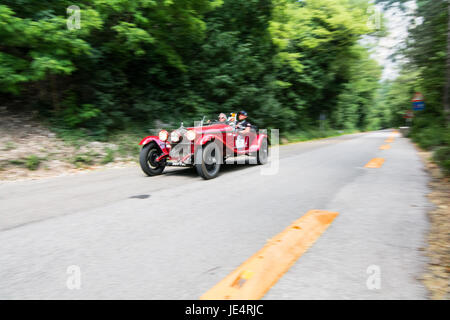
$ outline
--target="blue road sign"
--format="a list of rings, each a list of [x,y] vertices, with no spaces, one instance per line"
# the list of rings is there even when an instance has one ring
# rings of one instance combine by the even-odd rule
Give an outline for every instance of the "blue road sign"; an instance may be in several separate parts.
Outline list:
[[[413,104],[413,110],[416,111],[420,111],[425,109],[425,102],[423,101],[414,101]]]

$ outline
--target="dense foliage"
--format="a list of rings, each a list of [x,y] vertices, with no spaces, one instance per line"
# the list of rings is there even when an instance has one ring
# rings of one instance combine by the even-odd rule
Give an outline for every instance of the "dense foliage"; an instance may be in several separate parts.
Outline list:
[[[381,103],[388,105],[390,121],[393,125],[412,125],[412,138],[422,147],[435,151],[435,159],[443,165],[450,174],[450,129],[449,125],[450,115],[449,111],[450,77],[450,2],[446,0],[417,0],[417,9],[412,18],[420,17],[422,21],[410,27],[407,44],[397,53],[405,56],[409,62],[404,65],[401,74],[395,81],[385,84],[385,93]],[[412,124],[406,123],[403,117],[406,110],[412,108],[408,102],[413,96],[415,92],[420,92],[425,96],[426,107],[425,111],[416,111]],[[392,5],[401,4],[406,1],[387,1]]]
[[[312,1],[270,0],[80,0],[75,3],[81,8],[81,29],[67,29],[67,9],[73,1],[3,0],[0,5],[0,102],[15,108],[36,110],[62,127],[81,128],[93,136],[138,125],[151,127],[156,119],[166,122],[197,120],[203,115],[246,109],[253,122],[262,127],[279,128],[284,132],[303,130],[318,126],[319,118],[325,119],[325,128],[344,129],[378,128],[389,124],[379,120],[374,101],[381,69],[358,42],[361,36],[373,32],[368,26],[369,0],[316,0]]]

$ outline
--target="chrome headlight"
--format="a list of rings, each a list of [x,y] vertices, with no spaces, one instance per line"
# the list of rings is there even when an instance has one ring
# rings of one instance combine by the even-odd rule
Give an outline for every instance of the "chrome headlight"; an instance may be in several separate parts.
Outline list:
[[[189,141],[193,141],[195,139],[196,135],[195,131],[194,130],[191,130],[187,131],[185,135],[186,137]]]
[[[162,141],[166,141],[168,138],[168,132],[165,130],[161,130],[159,133],[159,139]]]
[[[179,141],[180,139],[180,135],[177,131],[173,131],[170,136],[170,138],[171,142],[175,142],[175,143]]]

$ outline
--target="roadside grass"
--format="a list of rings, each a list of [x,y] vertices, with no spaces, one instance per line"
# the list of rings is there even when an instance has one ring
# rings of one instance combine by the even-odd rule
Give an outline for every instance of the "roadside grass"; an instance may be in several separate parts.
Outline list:
[[[79,129],[70,129],[62,128],[51,126],[50,128],[56,135],[60,139],[64,141],[67,145],[72,146],[79,148],[88,143],[92,141],[98,140],[89,135],[87,131]]]
[[[13,160],[9,160],[9,164],[17,166],[23,166],[25,163],[26,162],[22,159],[11,159]]]
[[[121,158],[130,158],[137,159],[138,155],[139,155],[140,149],[139,143],[144,137],[150,135],[144,131],[139,133],[134,131],[130,132],[124,132],[115,134],[109,137],[108,141],[119,146],[116,152]]]
[[[58,138],[62,140],[68,145],[78,149],[92,142],[96,142],[109,143],[117,145],[117,149],[113,150],[109,148],[104,149],[107,153],[105,161],[109,160],[118,156],[122,158],[130,157],[134,157],[139,154],[140,148],[138,144],[142,138],[149,135],[148,129],[139,127],[131,127],[125,130],[117,130],[105,135],[93,134],[85,129],[72,129],[50,126],[50,129],[55,133]]]
[[[96,141],[113,144],[118,147],[112,148],[106,147],[104,150],[105,154],[101,157],[97,154],[89,153],[91,152],[78,153],[69,160],[75,167],[80,168],[96,164],[104,165],[110,163],[120,161],[129,161],[138,162],[139,153],[141,148],[138,143],[146,136],[150,135],[149,130],[141,127],[131,127],[126,130],[118,130],[101,139],[96,136],[91,136],[86,130],[53,128],[52,129],[56,134],[58,138],[62,139],[66,144],[74,147],[78,150],[91,142]],[[358,130],[337,130],[326,128],[322,130],[313,127],[310,129],[300,130],[281,134],[280,139],[280,144],[284,144],[300,142],[337,136],[359,132]]]
[[[140,146],[138,145],[142,138],[149,135],[148,129],[140,127],[130,127],[125,130],[116,130],[106,135],[99,134],[85,129],[77,129],[60,127],[52,123],[46,123],[51,131],[55,133],[57,138],[61,139],[67,146],[72,147],[79,152],[72,156],[67,160],[77,168],[87,167],[96,164],[104,165],[110,163],[118,161],[138,161],[138,157],[140,150]],[[93,142],[98,142],[116,145],[112,147],[105,146],[102,152],[103,156],[89,152],[82,152],[81,154],[79,150]]]
[[[114,161],[115,157],[114,155],[114,151],[112,149],[108,148],[106,150],[106,154],[103,158],[100,163],[103,164],[107,164]]]
[[[32,171],[37,170],[40,164],[43,159],[35,155],[30,155],[29,157],[25,158],[25,165],[28,169]]]
[[[41,163],[48,159],[45,157],[40,157],[35,155],[31,155],[25,158],[15,159],[13,159],[8,161],[10,165],[24,167],[31,171],[34,171],[38,169]]]
[[[311,129],[309,130],[305,130],[288,133],[282,136],[281,139],[282,144],[300,142],[326,138],[348,134],[360,132],[359,130],[343,130],[325,129],[323,130]]]
[[[5,143],[2,150],[4,151],[8,151],[16,149],[16,146],[14,142],[10,141],[9,141]]]
[[[443,147],[439,147],[434,151],[433,156],[433,161],[437,163],[441,166],[443,170],[446,175],[450,176],[450,146],[441,146]]]
[[[106,142],[116,145],[117,149],[105,148],[106,154],[101,161],[101,164],[105,164],[113,162],[117,160],[122,161],[133,161],[137,162],[140,150],[139,142],[141,141],[144,136],[150,135],[143,130],[141,132],[137,132],[134,130],[128,130],[130,131],[118,132],[113,134],[109,136]]]
[[[75,165],[75,167],[79,168],[87,166],[94,164],[94,155],[91,153],[82,153],[74,156],[74,157],[71,161],[71,163]]]
[[[417,143],[419,147],[432,152],[432,160],[435,162],[441,167],[444,174],[450,177],[450,127],[444,125],[440,123],[435,123],[431,120],[426,118],[421,120],[413,127],[410,135],[413,141]]]

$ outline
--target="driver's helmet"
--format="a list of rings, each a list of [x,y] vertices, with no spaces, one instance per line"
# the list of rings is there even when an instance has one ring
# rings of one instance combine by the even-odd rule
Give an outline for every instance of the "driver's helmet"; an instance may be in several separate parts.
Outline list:
[[[241,111],[239,111],[237,115],[239,118],[239,114],[240,115],[248,116],[247,112],[243,110]]]

